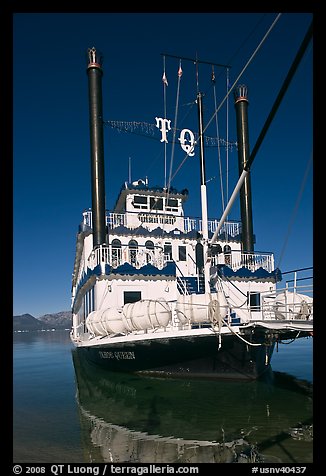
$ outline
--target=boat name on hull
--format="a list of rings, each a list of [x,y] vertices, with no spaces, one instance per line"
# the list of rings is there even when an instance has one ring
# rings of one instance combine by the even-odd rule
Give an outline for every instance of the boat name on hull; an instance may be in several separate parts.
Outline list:
[[[114,352],[110,351],[99,351],[99,354],[102,359],[117,359],[115,360],[135,359],[135,353],[131,351],[124,352],[122,351],[118,351]]]

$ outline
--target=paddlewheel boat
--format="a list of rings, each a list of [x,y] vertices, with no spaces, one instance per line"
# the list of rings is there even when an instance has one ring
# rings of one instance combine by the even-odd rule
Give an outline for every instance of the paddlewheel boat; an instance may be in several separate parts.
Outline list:
[[[255,379],[262,375],[269,367],[275,343],[281,340],[311,336],[313,329],[313,304],[311,278],[306,286],[299,276],[299,270],[283,273],[275,266],[273,252],[255,252],[251,209],[250,168],[253,158],[249,151],[247,107],[248,103],[247,88],[241,85],[234,88],[234,94],[237,124],[239,180],[222,217],[208,220],[206,190],[202,93],[196,93],[199,122],[197,140],[189,129],[181,131],[179,142],[190,156],[199,145],[201,183],[200,190],[202,215],[200,219],[186,215],[184,209],[189,193],[187,189],[178,190],[170,186],[151,186],[147,178],[123,183],[112,211],[105,211],[102,94],[101,86],[102,70],[101,58],[94,47],[88,51],[88,66],[92,180],[92,208],[85,211],[77,235],[72,288],[72,306],[73,318],[71,338],[77,348],[88,360],[112,371],[138,373],[157,376]],[[240,196],[241,221],[228,221],[226,218],[238,192]],[[161,142],[166,142],[171,121],[156,117],[156,126],[162,134]],[[184,140],[187,135],[189,143]]]

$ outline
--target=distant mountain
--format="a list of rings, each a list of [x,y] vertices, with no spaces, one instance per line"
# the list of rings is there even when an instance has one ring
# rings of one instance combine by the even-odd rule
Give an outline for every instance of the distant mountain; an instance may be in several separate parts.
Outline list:
[[[41,322],[46,324],[47,325],[51,328],[60,329],[69,329],[71,328],[72,320],[72,315],[71,311],[62,311],[57,313],[51,314],[46,314],[38,318]]]
[[[24,314],[17,316],[13,316],[13,330],[16,331],[20,330],[21,331],[30,331],[46,329],[50,329],[51,327],[47,324],[43,322],[40,321],[33,316],[29,314]]]
[[[27,331],[44,330],[55,329],[59,330],[66,329],[70,329],[72,316],[71,311],[64,311],[56,313],[47,314],[37,318],[29,314],[25,314],[17,316],[13,316],[13,331]]]

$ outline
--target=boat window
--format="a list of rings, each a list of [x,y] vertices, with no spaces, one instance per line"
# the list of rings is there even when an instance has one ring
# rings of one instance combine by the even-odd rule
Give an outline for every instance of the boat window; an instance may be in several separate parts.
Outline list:
[[[146,253],[146,261],[147,263],[151,263],[153,261],[154,255],[154,244],[151,240],[147,240],[145,243]]]
[[[129,249],[129,261],[131,265],[135,266],[136,264],[137,256],[138,244],[136,240],[130,240],[128,245]]]
[[[145,243],[145,247],[148,249],[154,249],[154,244],[151,240],[147,240]]]
[[[223,250],[224,252],[225,260],[225,264],[231,266],[231,247],[229,245],[225,245]]]
[[[124,291],[124,304],[136,302],[141,300],[141,291]]]
[[[143,196],[135,195],[133,200],[133,204],[135,209],[147,209],[148,205],[147,200],[147,196]]]
[[[94,311],[94,287],[92,287],[86,294],[86,300],[87,310],[86,314],[87,316],[90,312]]]
[[[200,275],[201,274],[203,273],[204,263],[204,257],[203,246],[202,244],[198,242],[196,245],[195,250],[196,263],[197,271]]]
[[[220,244],[214,244],[212,245],[211,246],[211,256],[216,256],[222,252],[222,248]]]
[[[121,263],[122,252],[121,249],[121,244],[120,240],[116,239],[113,239],[111,245],[112,249],[111,254],[112,259],[111,262],[112,266],[115,267],[119,266]]]
[[[165,243],[164,246],[164,255],[165,261],[172,261],[172,245],[169,243]]]
[[[88,310],[88,293],[86,293],[84,297],[84,314],[85,318],[87,317],[89,313]]]
[[[181,246],[177,247],[179,248],[179,261],[186,261],[187,256],[186,251],[186,246],[181,245]]]
[[[163,210],[163,198],[155,197],[150,197],[150,209],[153,210]]]
[[[83,299],[83,304],[81,310],[81,317],[83,321],[83,332],[85,333],[87,332],[86,321],[87,314],[86,305],[86,294]]]
[[[166,201],[166,210],[169,211],[178,211],[178,199],[168,198]]]
[[[248,301],[250,309],[254,311],[259,311],[261,302],[260,301],[260,293],[258,292],[248,292]]]

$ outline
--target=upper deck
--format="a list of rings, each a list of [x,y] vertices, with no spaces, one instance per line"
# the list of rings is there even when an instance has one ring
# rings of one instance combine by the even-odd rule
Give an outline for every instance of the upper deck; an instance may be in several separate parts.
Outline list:
[[[88,209],[83,212],[83,220],[80,226],[74,273],[73,283],[77,284],[87,270],[94,270],[98,265],[103,266],[103,273],[106,265],[110,266],[114,269],[125,263],[129,264],[136,270],[149,263],[161,270],[165,268],[170,261],[175,261],[177,275],[184,276],[197,276],[197,250],[198,240],[203,233],[203,224],[201,218],[184,216],[183,205],[188,197],[188,190],[179,192],[171,187],[168,194],[166,189],[155,187],[149,187],[143,180],[131,184],[125,183],[122,187],[114,207],[112,211],[106,211],[105,222],[108,232],[107,243],[93,248],[91,235],[93,229],[92,210]],[[211,250],[210,261],[212,266],[224,264],[234,271],[244,267],[254,271],[261,267],[270,273],[274,268],[274,258],[272,253],[252,253],[242,252],[241,240],[242,236],[241,221],[226,221],[218,233],[218,241]],[[207,223],[209,239],[214,234],[218,227],[219,219],[210,219]]]
[[[127,227],[131,230],[136,229],[142,226],[150,231],[159,227],[168,232],[177,229],[182,233],[188,233],[192,231],[202,233],[202,220],[197,217],[187,217],[175,215],[169,215],[152,212],[142,212],[128,211],[121,213],[110,212],[106,210],[106,225],[108,229],[112,230],[121,226]],[[224,223],[220,231],[219,236],[224,239],[239,241],[241,236],[241,222],[235,221],[229,221]],[[82,225],[85,228],[93,229],[92,218],[92,210],[84,210]],[[208,231],[214,233],[219,225],[219,219],[208,220]]]
[[[178,227],[174,224],[173,233],[169,233],[160,221],[158,215],[148,213],[148,228],[146,222],[142,221],[137,222],[144,228],[144,235],[138,234],[139,230],[136,226],[137,218],[134,212],[115,213],[106,211],[106,222],[110,237],[107,244],[93,249],[90,244],[78,247],[79,260],[84,247],[84,256],[83,263],[79,269],[79,273],[75,262],[75,275],[81,277],[83,270],[92,269],[99,265],[108,264],[114,268],[125,262],[131,265],[137,269],[149,262],[159,269],[164,268],[174,255],[179,270],[188,275],[192,268],[191,274],[196,274],[195,244],[197,240],[197,233],[202,234],[202,219],[190,217],[179,217]],[[244,267],[254,271],[261,267],[271,273],[274,269],[274,257],[272,252],[258,252],[250,253],[241,251],[241,222],[231,221],[233,222],[225,222],[219,233],[219,242],[223,245],[216,245],[220,250],[211,257],[211,265],[225,264],[234,271]],[[92,227],[92,210],[83,211],[83,221],[81,227],[82,235],[91,233]],[[213,235],[218,226],[219,220],[215,219],[207,221],[209,230]],[[157,245],[158,237],[152,236],[153,229],[162,233],[164,240]],[[184,256],[180,258],[179,247],[184,248]],[[125,236],[121,242],[115,238],[120,235]],[[130,222],[134,224],[133,228],[125,226]],[[150,236],[152,241],[148,241],[146,235]],[[125,234],[131,235],[131,241]],[[137,235],[137,243],[133,237]],[[175,244],[173,238],[177,238]],[[186,252],[185,246],[189,247]]]
[[[202,221],[198,218],[184,217],[183,203],[188,199],[188,190],[186,189],[179,191],[172,187],[168,189],[156,186],[150,188],[147,181],[139,180],[131,183],[125,182],[121,188],[112,212],[106,212],[106,226],[111,230],[121,226],[134,230],[140,227],[144,228],[149,231],[160,228],[169,233],[174,230],[178,230],[181,233],[188,233],[192,231],[202,233]],[[221,231],[220,235],[225,234],[227,239],[235,239],[239,240],[241,232],[240,222],[233,221],[226,224]],[[92,228],[92,210],[86,210],[83,215],[83,225]],[[209,220],[208,227],[209,232],[214,233],[218,225],[218,220]]]

